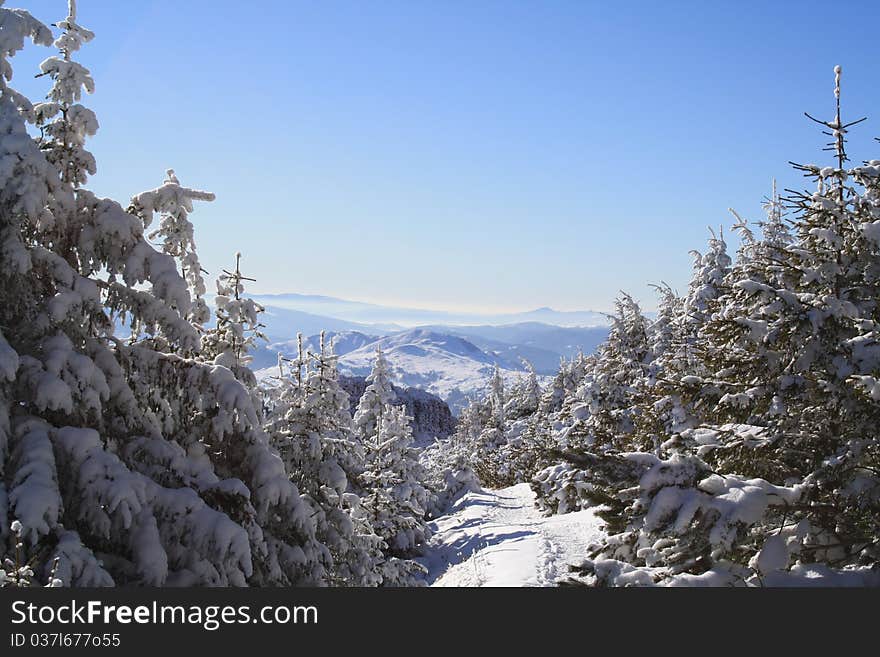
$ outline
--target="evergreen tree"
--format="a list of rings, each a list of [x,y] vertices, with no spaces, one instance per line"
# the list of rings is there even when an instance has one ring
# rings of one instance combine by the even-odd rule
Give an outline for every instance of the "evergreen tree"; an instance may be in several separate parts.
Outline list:
[[[49,76],[54,81],[46,102],[37,104],[34,109],[37,125],[41,132],[40,147],[48,160],[58,168],[62,182],[78,187],[86,183],[88,175],[96,173],[96,163],[92,154],[85,149],[85,140],[97,133],[98,123],[95,114],[79,103],[83,90],[94,93],[94,81],[88,69],[71,58],[86,43],[94,39],[94,34],[76,23],[76,0],[68,0],[68,16],[56,25],[63,31],[61,35],[53,44],[59,49],[61,57],[49,57],[41,65],[41,75]]]
[[[217,321],[215,327],[207,331],[202,340],[202,357],[211,361],[216,365],[222,365],[228,368],[252,389],[256,383],[253,374],[248,367],[252,359],[250,352],[256,345],[257,340],[266,340],[265,336],[260,330],[263,326],[259,319],[260,314],[264,311],[263,307],[251,299],[244,297],[244,281],[252,280],[242,274],[240,268],[241,254],[237,252],[235,269],[232,271],[224,270],[216,282],[217,293],[215,300]]]
[[[473,468],[483,485],[492,486],[501,486],[506,479],[506,475],[500,475],[501,470],[505,469],[503,454],[499,451],[506,441],[505,433],[506,421],[505,409],[508,400],[503,376],[500,368],[496,362],[489,384],[486,418],[479,434],[474,441],[471,450],[471,461]]]
[[[553,380],[547,387],[543,394],[539,403],[539,412],[545,415],[561,411],[564,403],[580,387],[592,365],[593,359],[581,351],[570,360],[561,359],[559,370]]]
[[[691,405],[700,425],[685,429],[667,455],[567,453],[565,467],[578,469],[577,485],[608,524],[609,536],[598,545],[581,572],[586,581],[603,584],[699,583],[721,585],[786,582],[787,571],[821,573],[830,568],[877,567],[880,514],[876,376],[880,354],[875,337],[878,291],[877,239],[878,162],[847,168],[844,135],[851,124],[842,123],[840,109],[840,68],[836,68],[837,111],[834,120],[822,122],[832,137],[837,166],[797,165],[816,182],[816,192],[792,193],[792,234],[785,228],[779,198],[774,193],[760,240],[745,229],[736,264],[718,281],[714,275],[710,294],[690,295],[704,301],[685,343],[692,345],[691,373],[679,379],[680,390],[693,389],[700,403]],[[545,476],[534,484],[549,506],[561,489]]]
[[[371,373],[367,379],[367,386],[359,401],[353,420],[356,433],[363,440],[374,439],[378,432],[381,418],[384,408],[395,400],[396,396],[393,390],[387,361],[382,353],[381,348],[377,347],[377,352]]]
[[[70,586],[126,584],[167,585],[286,585],[318,582],[322,579],[321,553],[307,509],[269,443],[248,390],[226,370],[185,356],[199,351],[199,335],[187,318],[194,304],[172,257],[156,250],[145,240],[143,220],[112,200],[98,198],[82,186],[95,167],[82,144],[98,126],[92,114],[77,104],[82,90],[94,86],[87,71],[71,60],[76,48],[92,35],[78,24],[73,2],[57,43],[63,55],[45,61],[43,70],[53,81],[49,104],[36,109],[5,84],[13,75],[8,58],[23,46],[25,37],[48,46],[52,33],[24,11],[0,8],[3,45],[0,52],[0,157],[8,164],[0,174],[0,282],[5,294],[0,309],[0,475],[0,540],[13,561],[17,543],[24,545],[37,582],[57,579]],[[128,318],[138,329],[128,342],[113,335],[115,318]],[[28,136],[25,121],[39,119],[44,134],[35,141]]]
[[[283,459],[291,479],[312,509],[310,515],[316,520],[316,536],[328,549],[326,560],[328,584],[369,586],[381,583],[382,541],[367,521],[357,489],[364,469],[364,450],[353,433],[347,393],[338,384],[337,359],[321,333],[320,353],[307,355],[302,353],[302,335],[298,339],[300,348],[292,376],[281,374],[266,427]]]
[[[462,411],[453,434],[444,440],[438,440],[424,449],[420,455],[420,461],[425,471],[425,482],[430,494],[428,502],[428,516],[437,517],[447,510],[453,501],[468,490],[480,490],[479,480],[474,470],[474,450],[488,415],[486,406],[473,398]]]
[[[600,346],[594,366],[576,395],[587,405],[589,412],[583,429],[585,433],[584,444],[591,449],[624,449],[630,446],[627,437],[634,432],[638,410],[637,398],[638,384],[646,377],[651,358],[651,351],[648,344],[648,324],[635,300],[627,294],[623,294],[616,302],[617,312],[613,317],[608,339]]]
[[[648,379],[644,383],[646,398],[637,431],[640,435],[642,447],[660,453],[661,449],[677,449],[681,441],[680,434],[699,425],[708,415],[708,411],[717,401],[721,394],[706,363],[706,345],[703,335],[704,328],[723,303],[722,299],[729,289],[732,260],[727,253],[727,246],[723,238],[710,231],[711,235],[706,253],[693,252],[694,268],[686,296],[680,299],[669,289],[660,288],[661,300],[658,318],[651,330],[653,361]]]
[[[490,384],[490,395],[492,414],[490,421],[494,428],[502,428],[505,421],[505,408],[506,400],[504,380],[499,366],[496,362]]]
[[[177,259],[194,300],[188,316],[191,322],[199,328],[209,320],[210,312],[204,299],[206,288],[196,250],[193,225],[187,217],[193,210],[193,200],[212,201],[216,198],[212,193],[182,187],[174,171],[169,168],[166,179],[161,187],[137,195],[133,199],[129,210],[143,219],[145,228],[149,227],[153,220],[154,214],[160,214],[159,227],[148,235],[151,240],[161,239],[163,252]]]
[[[419,463],[417,450],[412,447],[413,439],[410,422],[403,408],[387,404],[379,417],[379,430],[375,437],[367,441],[366,466],[363,479],[369,492],[365,499],[365,506],[370,515],[372,525],[377,533],[385,541],[387,562],[384,569],[386,585],[415,584],[423,570],[411,558],[419,554],[430,536],[430,531],[425,519],[429,498],[428,493],[422,484],[425,475]]]
[[[662,286],[654,286],[659,296],[658,309],[656,319],[650,324],[648,332],[649,344],[652,356],[652,371],[655,379],[662,370],[671,365],[669,361],[673,359],[676,345],[681,341],[679,320],[684,313],[683,301],[673,289],[664,283]]]
[[[527,359],[522,359],[526,374],[517,381],[510,394],[504,409],[505,416],[511,419],[515,419],[531,415],[537,411],[542,393],[537,379],[537,375],[534,366]]]

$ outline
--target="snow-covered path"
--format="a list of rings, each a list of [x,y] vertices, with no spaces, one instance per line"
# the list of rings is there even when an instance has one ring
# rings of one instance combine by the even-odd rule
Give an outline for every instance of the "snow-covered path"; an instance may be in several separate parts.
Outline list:
[[[429,569],[428,580],[432,586],[476,587],[481,586],[552,586],[567,573],[569,564],[579,562],[585,557],[588,545],[601,533],[600,522],[589,510],[544,518],[534,506],[534,495],[528,484],[519,484],[505,489],[467,493],[454,504],[449,513],[433,522],[434,533],[428,555],[420,561]]]

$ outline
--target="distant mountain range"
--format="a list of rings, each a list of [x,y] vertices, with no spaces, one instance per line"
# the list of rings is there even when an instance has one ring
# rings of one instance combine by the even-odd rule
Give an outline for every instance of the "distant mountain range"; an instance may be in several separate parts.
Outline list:
[[[564,327],[608,326],[609,321],[604,313],[589,310],[583,311],[559,311],[545,307],[525,312],[496,314],[466,313],[395,307],[347,300],[326,296],[286,293],[278,294],[251,295],[254,299],[265,306],[322,316],[327,316],[357,324],[363,328],[367,325],[380,325],[385,331],[427,325],[504,325],[528,322],[536,322]]]
[[[333,342],[335,353],[340,356],[339,367],[341,373],[351,376],[367,376],[371,371],[377,348],[381,348],[389,362],[393,379],[399,385],[423,390],[443,398],[456,416],[471,398],[485,393],[496,362],[501,369],[506,380],[511,383],[525,374],[523,357],[531,362],[542,379],[555,374],[563,357],[571,357],[580,349],[590,353],[607,335],[607,327],[578,328],[554,327],[533,323],[496,327],[434,327],[416,328],[378,337],[355,331],[325,332],[325,340]],[[278,354],[294,356],[298,347],[296,339],[273,343],[259,350],[254,365],[264,369],[262,375],[273,373]],[[320,335],[313,335],[303,340],[303,349],[316,353],[320,348]]]
[[[544,308],[524,313],[497,315],[474,315],[396,308],[313,295],[284,294],[254,296],[267,309],[262,318],[270,344],[257,350],[253,364],[262,377],[274,372],[279,354],[292,357],[297,351],[296,333],[303,333],[303,349],[316,353],[320,348],[320,332],[325,330],[325,340],[332,339],[342,375],[365,377],[371,372],[377,348],[381,348],[389,361],[395,384],[423,390],[442,398],[457,415],[470,398],[484,394],[496,362],[510,383],[525,373],[524,359],[528,360],[543,379],[557,373],[561,358],[570,358],[579,351],[590,353],[608,336],[608,318],[601,313],[591,311],[562,312]],[[426,320],[421,326],[407,326],[418,320]]]

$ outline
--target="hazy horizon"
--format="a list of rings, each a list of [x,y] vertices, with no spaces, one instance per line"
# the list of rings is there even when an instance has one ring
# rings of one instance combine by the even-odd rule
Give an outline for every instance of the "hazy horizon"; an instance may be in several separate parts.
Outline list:
[[[612,312],[614,308],[559,307],[546,305],[529,307],[520,306],[506,307],[476,304],[471,306],[449,306],[441,304],[433,304],[429,302],[418,302],[400,301],[392,299],[356,298],[331,293],[319,292],[304,292],[296,290],[272,291],[265,291],[256,286],[248,291],[249,295],[255,297],[280,296],[291,294],[316,297],[324,297],[354,302],[364,304],[411,310],[421,310],[437,312],[485,314],[514,314],[532,312],[538,310],[549,309],[560,312]]]

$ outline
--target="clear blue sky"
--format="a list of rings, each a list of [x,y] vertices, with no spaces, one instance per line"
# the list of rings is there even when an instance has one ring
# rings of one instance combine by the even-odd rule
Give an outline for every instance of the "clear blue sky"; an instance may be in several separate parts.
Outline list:
[[[801,112],[832,118],[833,65],[843,65],[845,116],[873,116],[851,136],[850,151],[854,159],[879,157],[880,113],[876,34],[880,3],[777,2],[593,2],[472,0],[359,2],[268,0],[249,3],[200,0],[79,0],[79,22],[98,34],[78,57],[95,75],[98,92],[84,101],[97,112],[102,129],[90,144],[100,168],[90,187],[120,200],[161,183],[166,167],[173,167],[184,184],[216,192],[217,200],[192,214],[203,265],[214,273],[240,249],[259,292],[293,291],[449,309],[610,308],[618,289],[628,290],[652,309],[655,301],[647,283],[663,279],[683,290],[690,273],[689,249],[703,247],[708,225],[730,224],[729,206],[756,220],[774,175],[782,186],[803,185],[786,161],[827,161],[822,136]],[[35,65],[50,51],[31,47],[16,59],[13,85],[34,97],[44,93],[48,82],[31,78]],[[64,18],[66,0],[7,0],[48,22]]]

